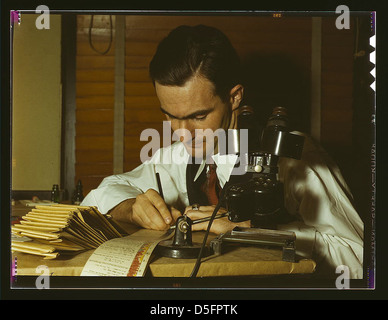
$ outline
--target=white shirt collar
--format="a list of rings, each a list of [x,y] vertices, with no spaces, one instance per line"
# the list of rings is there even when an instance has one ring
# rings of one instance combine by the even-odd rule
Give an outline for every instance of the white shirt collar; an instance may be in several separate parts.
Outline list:
[[[182,142],[178,141],[172,145],[168,148],[160,148],[155,155],[150,161],[152,163],[173,163],[170,161],[175,161],[179,160],[181,164],[189,162],[191,158],[184,145]],[[217,167],[216,171],[221,187],[228,181],[231,174],[238,159],[238,156],[234,154],[224,154],[222,155],[218,153],[212,156],[212,158]],[[207,162],[203,159],[200,165],[195,176],[194,181],[196,181],[202,172],[206,167]],[[165,152],[169,150],[171,152]]]
[[[228,181],[234,167],[238,158],[238,156],[234,154],[228,154],[224,155],[216,154],[211,157],[217,166],[216,171],[219,181],[222,186]],[[206,166],[206,161],[202,159],[202,162],[198,170],[194,179],[195,182]]]

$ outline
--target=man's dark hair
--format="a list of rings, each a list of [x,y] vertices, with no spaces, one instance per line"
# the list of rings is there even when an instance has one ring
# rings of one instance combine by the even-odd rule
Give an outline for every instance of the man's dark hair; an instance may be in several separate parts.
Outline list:
[[[150,64],[149,73],[154,84],[156,82],[162,85],[183,86],[193,75],[197,74],[207,79],[213,83],[215,87],[215,92],[222,100],[226,100],[230,91],[236,84],[240,83],[240,60],[235,50],[226,35],[217,29],[212,27],[201,25],[195,26],[180,26],[170,32],[168,36],[161,41],[153,58]]]

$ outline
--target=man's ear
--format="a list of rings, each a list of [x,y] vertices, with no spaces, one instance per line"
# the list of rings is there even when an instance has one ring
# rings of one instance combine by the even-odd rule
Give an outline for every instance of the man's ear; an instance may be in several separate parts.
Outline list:
[[[232,111],[236,111],[239,106],[243,98],[244,91],[244,87],[240,84],[238,84],[231,89],[230,94],[230,102],[232,107]]]

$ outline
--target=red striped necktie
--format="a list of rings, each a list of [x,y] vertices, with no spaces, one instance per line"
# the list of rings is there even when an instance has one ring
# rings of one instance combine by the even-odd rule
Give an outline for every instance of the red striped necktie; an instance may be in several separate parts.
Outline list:
[[[210,205],[216,205],[218,202],[218,193],[220,188],[219,187],[218,180],[216,172],[216,165],[214,164],[209,164],[208,166],[208,170],[206,174],[207,178],[205,184],[204,183],[205,190],[203,190],[206,194]]]

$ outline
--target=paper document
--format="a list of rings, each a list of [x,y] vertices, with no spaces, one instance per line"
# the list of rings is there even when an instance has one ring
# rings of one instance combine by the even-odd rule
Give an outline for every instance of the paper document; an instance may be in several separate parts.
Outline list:
[[[100,213],[96,207],[81,206],[60,204],[46,206],[37,206],[23,216],[21,220],[11,225],[12,243],[12,252],[21,252],[43,256],[47,259],[54,259],[61,255],[95,249],[108,240],[122,237],[125,233],[121,233],[115,226],[112,221]],[[35,244],[22,244],[20,240],[24,237],[29,238]],[[51,247],[49,252],[47,248],[48,244]],[[54,247],[54,251],[50,250]]]
[[[144,276],[147,269],[148,263],[152,253],[155,248],[160,241],[170,238],[173,234],[166,234],[166,232],[162,232],[150,230],[141,230],[132,235],[122,238],[118,238],[107,241],[98,247],[90,257],[82,270],[81,276],[108,276],[139,277]]]

